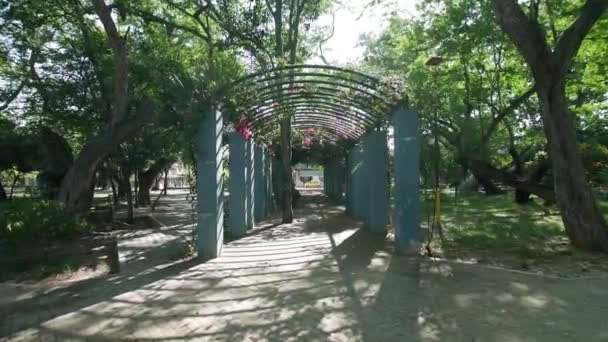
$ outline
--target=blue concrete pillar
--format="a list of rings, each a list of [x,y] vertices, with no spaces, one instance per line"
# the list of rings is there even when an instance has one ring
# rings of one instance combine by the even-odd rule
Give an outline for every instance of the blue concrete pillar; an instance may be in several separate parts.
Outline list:
[[[266,210],[265,217],[269,216],[273,209],[273,197],[272,174],[272,155],[270,149],[267,147],[265,150],[265,161],[264,166],[266,179],[265,183],[266,187]]]
[[[335,203],[337,194],[336,187],[336,179],[336,164],[334,160],[330,160],[327,165],[328,171],[328,179],[330,180],[328,190],[328,196],[333,203],[334,201]]]
[[[254,150],[255,144],[252,138],[246,141],[245,152],[245,158],[246,180],[245,188],[243,190],[247,198],[245,212],[246,210],[246,223],[247,229],[253,228],[255,224],[254,210],[255,206],[255,195],[254,191],[255,179],[255,160],[254,156],[255,152]]]
[[[346,155],[345,176],[345,181],[346,189],[345,187],[346,205],[346,212],[349,216],[353,217],[352,211],[353,207],[352,201],[353,203],[352,190],[352,174],[354,169],[353,167],[352,154],[352,150],[349,150]]]
[[[336,176],[335,175],[336,183],[336,200],[338,203],[342,203],[344,199],[344,194],[345,172],[345,168],[344,161],[340,159],[336,159],[336,170],[335,168]]]
[[[244,190],[246,186],[246,170],[245,166],[246,150],[246,142],[242,135],[237,132],[232,132],[229,137],[229,160],[230,178],[229,191],[230,195],[229,200],[230,213],[229,218],[229,230],[231,235],[235,237],[241,237],[245,235],[247,228],[246,212],[247,198]]]
[[[224,221],[223,198],[224,194],[223,181],[223,155],[224,149],[222,145],[223,117],[221,112],[215,109],[209,109],[199,123],[196,137],[197,159],[197,236],[196,240],[198,256],[204,260],[215,258],[220,255],[223,243],[223,225]]]
[[[342,201],[343,191],[342,187],[343,185],[343,180],[344,168],[341,162],[338,158],[333,158],[325,163],[324,170],[324,176],[328,180],[325,192],[329,199],[334,202],[338,203]]]
[[[256,144],[254,150],[255,150],[254,157],[254,213],[255,223],[263,220],[265,216],[266,208],[266,201],[265,170],[264,164],[265,162],[265,147],[259,144]]]
[[[329,198],[329,194],[328,177],[328,162],[325,162],[323,166],[323,189],[324,195],[328,198]]]
[[[375,233],[386,233],[388,222],[388,202],[387,163],[387,147],[386,132],[383,130],[373,130],[367,136],[365,140],[365,164],[367,191],[367,200],[365,219],[365,225],[368,230]]]
[[[366,208],[367,200],[367,182],[366,167],[364,159],[364,147],[362,143],[352,148],[351,152],[352,162],[351,169],[352,201],[352,217],[355,219],[360,220],[364,220],[367,212]]]
[[[418,135],[418,114],[399,106],[392,114],[394,128],[395,156],[394,162],[395,170],[395,210],[394,221],[396,245],[397,251],[403,254],[418,254],[419,242],[419,153],[420,149]]]

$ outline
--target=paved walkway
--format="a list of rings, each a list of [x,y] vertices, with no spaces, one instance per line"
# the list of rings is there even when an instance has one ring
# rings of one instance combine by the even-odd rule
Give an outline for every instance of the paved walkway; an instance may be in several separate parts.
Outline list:
[[[82,282],[71,286],[51,289],[27,288],[0,284],[0,340],[31,341],[115,341],[119,340],[164,341],[198,340],[203,341],[542,341],[608,341],[608,280],[558,280],[466,265],[432,262],[393,256],[383,238],[370,235],[343,214],[341,208],[325,205],[312,198],[304,198],[304,207],[296,211],[297,220],[291,225],[278,225],[273,221],[266,222],[246,237],[227,244],[221,257],[210,262],[182,261],[169,262],[161,257],[167,245],[186,237],[190,218],[187,212],[173,210],[181,203],[178,199],[159,216],[168,227],[159,230],[134,232],[122,238],[121,257],[126,267],[120,276]]]

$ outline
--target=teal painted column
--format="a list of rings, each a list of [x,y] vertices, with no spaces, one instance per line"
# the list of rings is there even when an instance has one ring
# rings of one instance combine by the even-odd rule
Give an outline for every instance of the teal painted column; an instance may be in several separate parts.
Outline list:
[[[246,186],[246,170],[245,166],[246,148],[246,142],[242,135],[236,132],[232,132],[229,136],[229,164],[230,175],[229,194],[230,192],[229,203],[230,212],[229,219],[229,226],[230,234],[235,237],[241,237],[245,235],[247,230],[246,211],[247,196],[244,190]]]
[[[265,161],[265,149],[263,145],[256,144],[254,150],[255,150],[254,157],[254,214],[255,222],[263,220],[265,216],[266,208],[266,200],[265,169],[264,165]]]
[[[272,155],[271,150],[267,147],[265,150],[265,164],[264,164],[266,180],[266,210],[265,217],[269,216],[273,210],[273,190],[272,181],[273,183],[272,176]]]
[[[246,214],[246,223],[247,229],[253,228],[255,224],[254,210],[255,206],[255,195],[254,191],[255,175],[255,159],[254,161],[255,148],[254,150],[255,144],[252,138],[246,141],[245,150],[245,158],[246,180],[245,188],[243,190],[247,198],[245,210]]]
[[[386,166],[387,162],[387,147],[386,132],[383,130],[372,130],[365,139],[365,169],[367,177],[366,182],[368,188],[365,221],[367,229],[374,233],[386,233],[388,222],[388,190]]]
[[[361,220],[365,219],[366,211],[367,213],[366,206],[367,198],[366,183],[367,179],[366,170],[364,159],[364,147],[362,143],[352,148],[352,169],[351,173],[352,181],[352,216],[354,219]]]
[[[417,254],[419,247],[419,156],[420,148],[419,144],[418,131],[419,122],[417,113],[398,107],[392,114],[392,118],[394,127],[395,155],[394,163],[395,169],[395,212],[394,219],[396,246],[398,252],[402,254]]]
[[[328,198],[329,198],[328,183],[328,161],[326,161],[323,166],[323,189],[324,195]]]
[[[336,175],[336,201],[339,203],[343,203],[344,198],[344,192],[345,172],[346,174],[345,168],[344,161],[340,159],[336,159],[336,171],[335,169]]]
[[[328,200],[332,201],[333,199],[333,181],[332,166],[331,161],[327,161],[324,166],[324,170],[325,190],[325,194],[328,199]]]
[[[346,154],[345,177],[346,177],[345,181],[346,187],[345,191],[346,199],[346,212],[349,216],[353,217],[352,210],[353,210],[352,181],[352,174],[354,169],[353,165],[352,156],[352,150],[349,150]]]
[[[223,242],[223,223],[224,218],[223,201],[224,192],[223,183],[223,154],[224,150],[222,144],[223,120],[221,112],[215,109],[211,109],[204,114],[199,124],[196,138],[197,158],[197,236],[196,240],[198,257],[206,260],[218,257],[221,253]]]
[[[337,203],[341,203],[343,194],[342,191],[344,168],[339,159],[332,159],[327,162],[324,170],[327,169],[326,176],[329,181],[328,186],[326,192],[330,200]]]

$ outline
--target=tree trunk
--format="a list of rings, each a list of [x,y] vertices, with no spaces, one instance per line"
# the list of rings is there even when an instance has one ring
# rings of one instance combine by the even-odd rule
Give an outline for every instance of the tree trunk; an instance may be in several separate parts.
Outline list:
[[[0,179],[0,201],[2,201],[7,200],[7,196],[4,188]]]
[[[120,175],[119,183],[125,191],[125,195],[127,204],[127,214],[125,222],[129,224],[132,224],[134,220],[133,203],[133,193],[130,180],[131,173],[121,172],[121,177]]]
[[[465,176],[458,186],[458,191],[462,193],[465,193],[478,192],[479,188],[479,183],[476,177],[471,173],[469,173],[469,174]],[[468,166],[467,169],[468,171]]]
[[[511,133],[511,129],[509,128],[511,139],[511,146],[509,149],[509,153],[512,158],[514,166],[514,173],[516,177],[520,178],[524,178],[524,167],[522,159],[520,155],[514,145],[514,141],[513,136]],[[531,203],[531,193],[521,188],[515,188],[514,199],[516,203],[521,205]]]
[[[62,181],[59,193],[58,198],[65,206],[68,211],[76,213],[83,213],[89,210],[92,203],[93,195],[93,186],[91,185],[99,162],[109,155],[126,137],[139,128],[152,118],[152,103],[146,100],[139,108],[136,116],[123,122],[109,128],[96,137],[90,140],[83,148],[79,156],[72,165]]]
[[[167,195],[168,187],[168,176],[169,168],[168,168],[164,170],[163,188],[163,195]]]
[[[552,165],[557,204],[559,208],[566,232],[572,244],[579,248],[589,250],[601,250],[608,253],[608,228],[605,220],[597,205],[586,177],[584,166],[578,152],[573,115],[568,108],[563,80],[557,82],[540,85],[539,94],[543,110],[544,129],[550,146]]]
[[[112,192],[113,204],[116,205],[118,204],[118,195],[117,193],[115,184],[113,179],[111,178],[109,178],[109,181],[111,186]]]
[[[291,162],[291,125],[290,118],[282,120],[280,129],[281,131],[281,158],[283,169],[284,177],[282,204],[282,223],[289,223],[293,222],[293,210],[292,206],[293,200],[292,195],[293,184]]]
[[[487,173],[480,171],[479,169],[471,168],[471,172],[477,181],[479,185],[483,188],[485,194],[490,196],[504,193],[504,191],[499,188],[494,182],[492,177]]]
[[[15,187],[19,179],[18,175],[14,175],[13,181],[12,181],[8,197],[8,199],[12,199]]]
[[[139,173],[138,180],[138,184],[139,188],[137,194],[138,200],[138,204],[143,207],[151,205],[150,191],[153,185],[157,182],[158,176],[163,170],[171,166],[174,161],[166,158],[161,158],[153,164],[145,171]]]
[[[153,106],[151,101],[146,99],[138,106],[135,116],[129,119],[127,115],[129,114],[128,69],[127,41],[126,37],[121,36],[111,14],[111,9],[106,5],[104,0],[91,0],[92,4],[106,33],[112,51],[113,63],[113,75],[114,95],[112,99],[112,106],[113,112],[109,127],[87,142],[78,157],[72,165],[63,179],[59,191],[58,198],[69,212],[82,213],[88,211],[92,203],[93,196],[95,172],[98,164],[114,150],[133,132],[142,126],[151,119]]]
[[[555,199],[555,194],[552,189],[543,186],[514,175],[513,173],[501,170],[495,168],[485,161],[477,160],[471,160],[469,164],[470,169],[477,174],[481,175],[485,178],[499,180],[504,183],[515,188],[534,194],[548,202],[553,202]]]
[[[543,124],[549,145],[552,162],[556,197],[566,232],[572,244],[580,249],[608,251],[608,226],[593,197],[578,150],[573,115],[569,110],[565,92],[565,80],[583,41],[608,7],[608,0],[585,0],[576,19],[564,30],[553,48],[548,45],[544,31],[537,21],[531,20],[521,8],[516,0],[494,0],[496,16],[499,24],[511,39],[530,68],[537,84],[536,88],[542,108]]]
[[[136,194],[135,199],[135,207],[138,208],[139,206],[138,197],[137,195],[139,191],[139,171],[136,171],[134,175],[134,193]]]

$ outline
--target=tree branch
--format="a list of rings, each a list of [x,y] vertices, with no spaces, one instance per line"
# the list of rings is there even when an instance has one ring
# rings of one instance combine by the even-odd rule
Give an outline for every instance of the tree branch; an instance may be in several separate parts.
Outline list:
[[[589,32],[595,23],[602,15],[608,7],[608,1],[604,0],[587,0],[580,12],[580,16],[563,32],[558,41],[554,53],[557,62],[559,66],[560,75],[564,75],[570,69],[572,62],[578,51],[584,38]]]
[[[128,103],[128,61],[127,54],[126,39],[120,35],[116,26],[111,16],[110,10],[103,0],[91,0],[96,13],[102,23],[112,49],[114,73],[113,77],[114,83],[114,91],[113,116],[111,121],[111,125],[115,125],[119,122],[126,116]]]
[[[535,93],[536,89],[533,87],[527,91],[523,94],[514,99],[508,106],[499,111],[492,121],[488,129],[482,137],[481,142],[481,146],[483,146],[487,143],[502,120],[516,109],[531,96]]]
[[[537,68],[551,60],[551,51],[539,26],[527,17],[516,0],[494,0],[495,6],[496,17],[499,24],[511,39],[534,73],[538,73]]]

